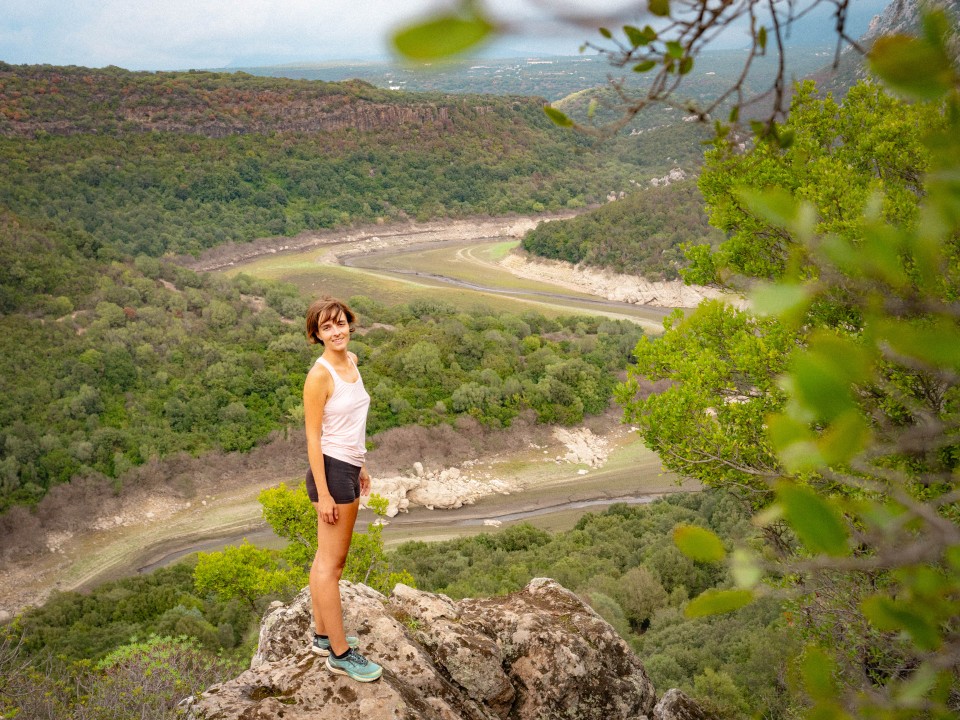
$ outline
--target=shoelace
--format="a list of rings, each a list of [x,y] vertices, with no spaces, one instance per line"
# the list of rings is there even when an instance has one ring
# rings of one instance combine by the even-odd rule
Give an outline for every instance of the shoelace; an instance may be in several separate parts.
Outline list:
[[[347,655],[343,658],[344,662],[348,660],[362,666],[367,664],[366,658],[361,655],[354,649],[350,648]]]

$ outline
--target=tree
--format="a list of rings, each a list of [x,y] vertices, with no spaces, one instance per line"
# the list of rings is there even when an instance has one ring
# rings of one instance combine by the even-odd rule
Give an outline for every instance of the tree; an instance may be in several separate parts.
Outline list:
[[[257,603],[262,597],[277,594],[291,588],[292,576],[282,569],[274,553],[254,546],[245,540],[240,546],[228,546],[222,551],[207,553],[198,553],[198,560],[194,573],[195,585],[198,593],[213,593],[222,599],[239,598],[255,612],[259,609]]]
[[[265,519],[277,535],[291,541],[281,553],[286,563],[286,569],[275,568],[275,572],[297,587],[305,586],[317,546],[317,516],[303,484],[294,489],[281,482],[279,486],[265,490],[259,496]],[[387,595],[397,583],[416,586],[412,577],[406,570],[395,571],[388,561],[382,540],[382,528],[379,519],[385,515],[388,503],[385,499],[374,494],[367,501],[367,505],[375,514],[374,520],[368,524],[365,533],[354,532],[343,575],[344,580],[365,584]]]
[[[697,278],[730,281],[752,292],[750,312],[707,306],[685,321],[669,321],[662,351],[640,342],[633,381],[621,392],[621,400],[655,447],[665,449],[664,462],[734,489],[747,488],[771,543],[764,552],[735,551],[730,565],[738,587],[708,590],[686,606],[691,617],[733,610],[780,586],[793,590],[809,644],[799,664],[811,717],[954,717],[960,706],[960,311],[960,82],[956,53],[956,19],[935,10],[924,15],[918,38],[899,33],[877,39],[870,50],[870,66],[890,88],[923,105],[898,105],[872,87],[858,90],[845,113],[800,91],[795,118],[776,124],[786,92],[783,61],[772,87],[773,109],[744,156],[728,145],[730,165],[748,172],[700,185],[716,200],[715,218],[730,235],[717,255],[702,247],[692,251]],[[604,28],[615,64],[658,73],[639,100],[622,93],[625,120],[654,101],[671,101],[698,54],[733,17],[750,18],[752,43],[745,68],[771,44],[783,56],[784,21],[813,5],[771,2],[766,24],[757,2],[710,4],[649,0],[647,10],[665,19],[662,28],[623,26],[623,41]],[[465,0],[458,11],[400,31],[395,44],[409,55],[428,57],[464,49],[498,31],[480,2]],[[716,535],[681,528],[674,537],[679,548],[696,560],[717,562],[728,556]],[[669,378],[674,384],[663,402],[637,396],[640,376]],[[742,80],[706,109],[683,104],[702,119],[732,98],[731,123],[744,103]],[[838,50],[843,41],[847,1],[836,6]],[[575,126],[565,114],[548,107],[545,112],[560,126]],[[701,685],[719,687],[722,677],[704,675]],[[717,123],[718,148],[731,130]],[[892,108],[908,120],[898,130]],[[448,29],[440,43],[427,32]],[[862,136],[864,122],[876,132]]]
[[[793,578],[798,624],[809,642],[800,669],[814,713],[843,717],[848,712],[947,717],[960,705],[960,623],[960,494],[957,477],[960,461],[960,307],[960,217],[955,210],[960,191],[960,75],[952,68],[935,90],[896,81],[894,87],[933,104],[914,106],[894,102],[873,87],[856,89],[842,108],[801,91],[796,100],[800,110],[785,126],[795,131],[789,147],[762,138],[743,156],[714,154],[702,184],[731,238],[716,254],[702,257],[751,292],[751,312],[708,306],[670,327],[661,349],[640,343],[633,380],[620,391],[629,416],[637,418],[668,467],[703,477],[713,485],[750,490],[775,554],[736,554],[733,567],[741,588],[703,594],[687,607],[693,615],[740,607],[762,589],[760,575]],[[904,65],[920,54],[947,68],[945,16],[932,15],[924,39],[898,38],[883,46]],[[881,152],[838,137],[837,128],[857,124],[867,137],[883,135],[891,111],[920,130],[918,144],[908,131],[891,133]],[[657,397],[632,398],[639,377],[672,379],[677,385]],[[842,193],[833,160],[847,154]],[[762,357],[770,364],[739,371],[747,359]],[[696,558],[704,547],[695,543],[684,548]],[[873,67],[889,76],[886,56]],[[887,112],[864,111],[864,101]]]

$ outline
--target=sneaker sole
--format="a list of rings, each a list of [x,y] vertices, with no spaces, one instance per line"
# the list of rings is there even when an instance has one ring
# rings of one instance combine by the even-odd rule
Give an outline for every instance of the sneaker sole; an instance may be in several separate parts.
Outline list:
[[[378,680],[382,675],[382,670],[374,676],[361,676],[354,674],[352,674],[346,670],[332,666],[328,661],[326,664],[327,669],[333,673],[343,675],[360,682],[372,682]]]

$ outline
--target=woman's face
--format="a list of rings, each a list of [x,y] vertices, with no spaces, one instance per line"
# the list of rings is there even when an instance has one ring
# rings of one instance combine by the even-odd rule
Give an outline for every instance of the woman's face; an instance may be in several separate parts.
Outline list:
[[[325,320],[319,325],[318,330],[320,338],[323,342],[325,348],[331,348],[335,350],[340,350],[345,349],[350,337],[350,333],[349,322],[342,311],[339,315]]]

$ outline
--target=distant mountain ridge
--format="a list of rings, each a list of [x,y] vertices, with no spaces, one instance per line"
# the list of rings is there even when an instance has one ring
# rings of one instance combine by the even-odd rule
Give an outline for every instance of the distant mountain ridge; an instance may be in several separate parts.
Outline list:
[[[260,78],[244,74],[194,72],[164,73],[129,72],[115,67],[99,70],[74,67],[0,65],[0,136],[31,137],[40,132],[58,135],[85,133],[163,132],[195,134],[214,138],[238,134],[288,132],[326,132],[349,128],[367,132],[401,124],[450,126],[459,112],[481,113],[505,102],[529,104],[528,110],[539,110],[539,103],[526,99],[484,99],[461,96],[421,96],[386,91],[359,80],[334,83]]]
[[[858,39],[858,44],[862,50],[869,51],[876,39],[884,35],[901,34],[915,34],[920,30],[921,15],[924,8],[937,8],[946,10],[955,20],[953,41],[955,45],[960,37],[960,0],[892,0],[881,13],[875,16],[864,33]],[[856,48],[849,46],[843,49],[835,68],[832,64],[810,75],[823,90],[841,96],[856,82],[867,79],[869,75],[864,58]]]

